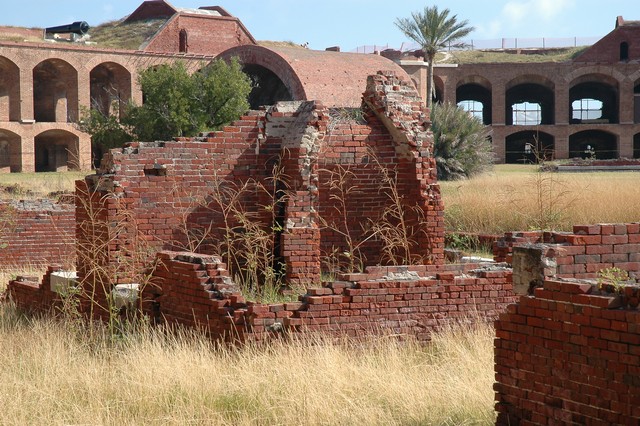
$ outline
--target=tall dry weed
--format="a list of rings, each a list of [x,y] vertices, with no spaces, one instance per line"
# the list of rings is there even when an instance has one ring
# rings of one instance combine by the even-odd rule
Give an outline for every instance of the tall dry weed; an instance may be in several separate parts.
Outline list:
[[[94,331],[89,337],[64,323],[41,319],[19,319],[12,315],[10,306],[4,305],[0,309],[0,393],[4,407],[0,412],[0,423],[40,425],[61,424],[215,424],[228,425],[281,424],[364,424],[377,425],[410,424],[490,424],[494,421],[493,402],[493,329],[487,325],[446,330],[427,345],[384,337],[355,342],[316,337],[277,341],[264,345],[248,345],[240,348],[218,347],[202,335],[187,331],[167,333],[147,328],[114,342],[106,332]]]

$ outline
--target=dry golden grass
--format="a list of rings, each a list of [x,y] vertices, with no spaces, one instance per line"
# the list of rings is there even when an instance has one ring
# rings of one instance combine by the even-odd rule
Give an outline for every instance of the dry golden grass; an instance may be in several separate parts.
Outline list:
[[[441,182],[445,209],[445,218],[448,230],[491,233],[499,233],[543,228],[556,230],[571,231],[573,224],[640,222],[640,173],[632,172],[560,173],[538,173],[536,166],[498,165],[493,172],[465,181]]]
[[[50,172],[28,173],[12,173],[0,174],[0,199],[6,199],[10,198],[19,199],[29,199],[45,197],[53,192],[58,193],[64,192],[71,193],[75,191],[75,181],[83,178],[90,172],[84,171],[73,171],[69,172]]]
[[[0,392],[3,402],[0,424],[50,425],[55,424],[145,424],[206,425],[305,424],[309,425],[342,424],[390,425],[399,424],[493,424],[493,329],[488,324],[475,328],[453,329],[436,336],[432,344],[425,346],[388,337],[359,342],[337,342],[319,338],[232,349],[216,347],[203,337],[194,333],[165,334],[145,328],[137,337],[129,336],[113,341],[104,336],[90,337],[76,325],[21,317],[6,303],[0,309]]]

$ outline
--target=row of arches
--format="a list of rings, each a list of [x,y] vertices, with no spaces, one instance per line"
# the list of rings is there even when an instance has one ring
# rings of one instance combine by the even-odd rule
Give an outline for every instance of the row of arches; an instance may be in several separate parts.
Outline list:
[[[33,119],[37,122],[76,122],[79,118],[80,112],[79,107],[78,72],[70,63],[58,58],[52,58],[41,61],[32,69],[33,83]],[[97,109],[106,114],[113,113],[120,113],[132,96],[132,80],[131,73],[123,66],[114,62],[104,62],[94,67],[89,74],[91,108]],[[20,87],[20,71],[17,65],[7,58],[0,56],[0,121],[18,121],[32,117],[22,117],[20,93],[24,89]]]
[[[556,114],[556,86],[554,82],[539,76],[521,76],[508,83],[505,88],[504,110],[504,125],[554,125],[558,121],[567,122],[571,124],[619,124],[619,104],[620,90],[618,82],[608,76],[600,74],[588,74],[575,79],[569,86],[569,104],[567,110],[568,116],[558,118]],[[503,120],[492,116],[493,103],[491,83],[481,76],[470,77],[459,83],[456,89],[456,103],[482,120],[484,124],[490,125]],[[635,86],[633,95],[636,101],[636,123],[640,123],[640,81]],[[442,100],[442,84],[436,84],[436,100]]]
[[[505,140],[505,163],[535,163],[542,159],[551,159],[555,157],[555,140],[552,134],[540,131],[526,130],[508,135]],[[584,158],[613,159],[619,157],[619,139],[615,134],[599,130],[585,130],[569,135],[569,158]],[[640,158],[640,132],[633,137],[633,158]]]
[[[68,131],[57,129],[43,131],[33,138],[33,159],[26,158],[23,138],[19,135],[6,129],[0,129],[0,171],[13,172],[22,172],[24,162],[34,163],[36,172],[41,172],[71,170],[76,170],[80,169],[79,148],[79,137]]]

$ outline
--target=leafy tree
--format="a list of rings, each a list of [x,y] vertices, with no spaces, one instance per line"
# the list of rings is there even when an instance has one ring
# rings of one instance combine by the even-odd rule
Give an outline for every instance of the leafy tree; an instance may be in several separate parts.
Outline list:
[[[434,137],[434,155],[436,159],[438,178],[442,180],[453,180],[471,177],[488,170],[492,167],[494,157],[489,137],[490,128],[481,122],[478,118],[473,116],[468,112],[454,104],[444,104],[436,103],[431,110],[432,130]]]
[[[238,61],[234,59],[229,63],[219,60],[214,61],[191,75],[182,61],[146,69],[140,73],[138,81],[142,90],[144,99],[143,105],[139,106],[132,104],[128,105],[121,117],[113,114],[106,115],[97,109],[85,111],[79,125],[80,129],[91,134],[95,152],[99,153],[103,150],[119,146],[130,140],[166,140],[176,136],[193,136],[200,132],[217,129],[237,118],[250,107],[247,100],[251,89],[251,83]]]
[[[467,19],[458,23],[456,14],[449,18],[450,10],[446,8],[440,12],[437,6],[424,7],[424,12],[413,12],[411,18],[397,18],[395,24],[405,35],[421,45],[425,55],[424,60],[428,63],[427,94],[426,104],[429,109],[432,105],[433,83],[433,65],[436,54],[439,50],[449,47],[453,47],[457,48],[466,46],[460,40],[465,37],[474,30],[474,27],[469,27]]]

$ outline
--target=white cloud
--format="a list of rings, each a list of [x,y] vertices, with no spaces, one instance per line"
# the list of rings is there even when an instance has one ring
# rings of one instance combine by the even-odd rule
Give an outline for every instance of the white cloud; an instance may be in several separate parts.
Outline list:
[[[526,20],[527,21],[535,20],[541,23],[546,23],[565,13],[575,6],[576,0],[531,0],[523,1],[511,0],[506,3],[502,10],[502,17],[513,27],[517,26]]]

